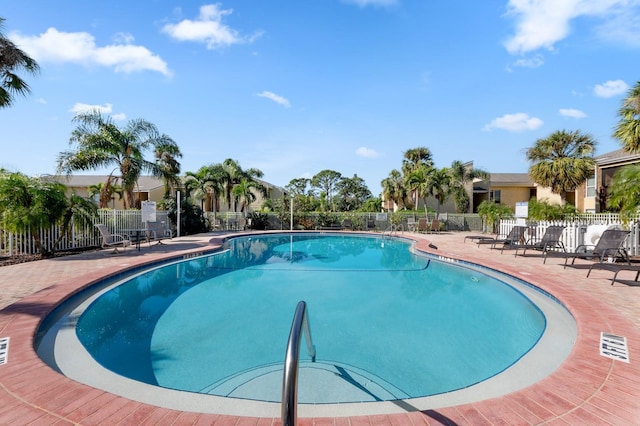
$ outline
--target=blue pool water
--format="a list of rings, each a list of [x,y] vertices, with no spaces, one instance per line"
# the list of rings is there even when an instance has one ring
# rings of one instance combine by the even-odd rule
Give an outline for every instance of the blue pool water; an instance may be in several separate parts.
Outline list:
[[[96,361],[115,373],[150,384],[177,390],[268,401],[280,401],[283,357],[295,307],[300,299],[307,302],[312,335],[317,349],[317,362],[311,363],[304,349],[299,383],[300,403],[375,401],[429,396],[467,387],[504,371],[532,348],[545,330],[545,317],[533,303],[514,288],[481,272],[412,254],[408,241],[351,235],[283,234],[234,238],[228,242],[228,251],[157,268],[139,275],[99,296],[82,314],[75,327],[78,338]]]

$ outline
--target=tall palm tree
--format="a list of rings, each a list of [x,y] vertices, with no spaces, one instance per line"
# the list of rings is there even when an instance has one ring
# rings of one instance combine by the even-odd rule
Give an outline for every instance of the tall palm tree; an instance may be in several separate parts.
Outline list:
[[[139,119],[129,121],[126,127],[122,129],[118,128],[110,117],[103,117],[101,113],[95,110],[90,112],[78,114],[73,120],[77,124],[77,128],[73,130],[70,140],[71,145],[77,145],[75,150],[61,152],[58,157],[58,172],[70,174],[74,171],[83,170],[90,170],[106,167],[113,167],[121,173],[118,177],[122,185],[124,196],[124,208],[130,208],[134,206],[134,189],[142,172],[148,172],[155,176],[163,176],[164,172],[161,166],[144,158],[145,152],[158,146],[164,146],[165,151],[171,150],[176,157],[179,151],[175,142],[165,135],[160,135],[155,125],[147,121]]]
[[[253,190],[259,190],[259,185],[256,181],[243,178],[240,182],[233,187],[232,193],[235,203],[240,203],[240,213],[241,211],[246,218],[245,208],[252,203],[257,199],[257,197]]]
[[[403,153],[402,167],[402,171],[405,181],[407,180],[409,175],[417,169],[424,166],[428,168],[433,167],[434,164],[431,151],[426,147],[419,147],[417,148],[409,149]],[[414,205],[417,209],[419,195],[413,190]]]
[[[470,211],[471,203],[466,187],[476,179],[489,180],[491,174],[481,169],[473,168],[470,164],[466,164],[456,160],[452,162],[449,172],[451,177],[450,184],[450,189],[453,196],[456,209],[458,213],[465,213]]]
[[[392,201],[400,208],[405,208],[408,203],[408,192],[404,183],[401,172],[394,168],[389,174],[389,176],[381,181],[382,191],[383,197],[385,201]]]
[[[431,183],[431,177],[435,170],[433,167],[426,164],[422,164],[405,176],[405,183],[410,190],[415,194],[416,200],[416,210],[418,205],[417,201],[419,197],[424,200],[425,212],[425,217],[427,214],[427,209],[426,205],[427,201],[427,197],[431,194],[432,190]]]
[[[409,174],[414,170],[420,166],[423,165],[433,166],[432,152],[426,147],[419,147],[417,148],[409,149],[403,153],[402,170],[405,176]]]
[[[570,132],[562,130],[554,132],[546,138],[537,140],[534,146],[528,149],[526,153],[527,159],[533,163],[528,170],[534,182],[540,185],[551,188],[552,192],[560,195],[562,206],[566,201],[566,192],[573,191],[593,174],[595,163],[593,156],[597,142],[588,134],[583,134],[578,131]]]
[[[445,168],[440,169],[433,169],[429,177],[427,186],[428,190],[428,194],[433,196],[437,200],[436,209],[436,213],[438,216],[441,205],[445,203],[448,197],[451,193],[451,175],[449,169]]]
[[[15,73],[22,70],[36,76],[39,71],[39,66],[35,60],[30,57],[21,50],[3,34],[2,30],[5,19],[0,17],[0,108],[12,106],[14,95],[26,95],[30,93],[30,86]]]
[[[628,92],[628,96],[624,99],[618,112],[620,119],[613,135],[617,139],[622,143],[624,150],[631,153],[635,153],[640,151],[640,81],[638,81],[632,89]]]
[[[233,203],[233,212],[237,211],[237,202],[233,195],[233,188],[237,185],[244,179],[251,181],[256,183],[255,188],[261,193],[266,196],[267,190],[262,183],[260,183],[258,179],[263,177],[263,172],[257,168],[242,169],[238,161],[228,158],[222,162],[223,176],[224,197],[230,209]]]
[[[164,182],[164,198],[169,198],[171,191],[171,189],[179,186],[181,182],[179,177],[180,171],[180,164],[177,159],[182,157],[182,154],[176,144],[166,135],[162,135],[159,139],[154,151],[155,164],[159,167],[155,174]]]

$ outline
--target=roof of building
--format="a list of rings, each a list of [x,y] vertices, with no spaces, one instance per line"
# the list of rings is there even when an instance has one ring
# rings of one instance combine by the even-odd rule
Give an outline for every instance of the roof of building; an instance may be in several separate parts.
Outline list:
[[[535,186],[533,181],[528,173],[490,173],[490,181],[492,186],[514,185],[515,186]]]
[[[596,164],[600,166],[615,165],[621,165],[631,163],[635,163],[640,161],[640,153],[629,153],[623,149],[619,149],[614,151],[603,154],[599,156],[595,157]]]
[[[106,182],[108,175],[71,175],[67,176],[61,175],[52,177],[57,181],[69,187],[86,187]],[[134,188],[134,192],[144,192],[163,187],[163,183],[162,180],[153,176],[139,176],[136,187]]]

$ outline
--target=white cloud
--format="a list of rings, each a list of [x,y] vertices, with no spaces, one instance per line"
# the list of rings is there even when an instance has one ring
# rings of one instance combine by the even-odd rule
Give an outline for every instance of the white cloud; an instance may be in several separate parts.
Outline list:
[[[364,147],[359,147],[355,152],[357,156],[368,158],[375,158],[379,156],[378,152],[372,149]]]
[[[250,42],[261,35],[260,32],[251,37],[241,36],[236,30],[222,23],[223,17],[232,14],[233,9],[220,9],[220,4],[212,4],[200,6],[200,14],[196,20],[185,19],[176,24],[167,24],[163,27],[162,31],[168,34],[173,38],[180,41],[188,41],[201,42],[205,43],[208,49],[214,49],[232,45]]]
[[[543,122],[540,118],[532,117],[525,113],[516,113],[514,114],[506,114],[493,120],[488,124],[484,126],[484,131],[489,131],[493,129],[500,129],[514,132],[518,132],[537,129],[543,125]]]
[[[23,36],[18,33],[13,33],[8,36],[27,53],[39,62],[75,63],[85,66],[95,65],[111,67],[117,72],[127,73],[147,70],[159,72],[167,76],[171,75],[166,63],[159,56],[154,54],[145,47],[128,44],[114,44],[102,47],[97,46],[94,38],[91,34],[84,32],[69,33],[59,31],[54,28],[49,28],[46,32],[36,36]]]
[[[598,97],[605,98],[609,98],[626,92],[630,87],[622,80],[610,80],[604,83],[599,84],[594,87],[594,94]]]
[[[94,105],[82,103],[76,103],[69,111],[75,114],[87,113],[93,111],[97,111],[103,114],[110,114],[112,111],[112,104],[108,103],[104,105]]]
[[[397,4],[397,0],[342,0],[346,3],[355,4],[361,7],[372,6],[389,6]]]
[[[516,60],[512,65],[516,67],[531,68],[537,68],[543,65],[544,63],[543,57],[540,55],[536,55],[529,58],[524,58]]]
[[[47,101],[43,98],[38,98],[37,101],[38,103],[43,104],[47,104]]]
[[[559,109],[559,114],[565,117],[567,117],[579,119],[587,117],[586,113],[580,110],[574,109]]]
[[[105,115],[110,115],[112,119],[117,121],[121,121],[126,119],[126,113],[119,113],[111,114],[113,110],[112,104],[108,103],[101,105],[94,105],[82,103],[76,103],[69,111],[74,113],[76,115],[85,113],[89,113],[95,111]]]
[[[571,31],[571,21],[579,17],[595,17],[604,22],[603,27],[609,27],[614,22],[619,20],[621,16],[625,17],[627,24],[625,28],[629,28],[629,22],[633,23],[638,15],[636,8],[638,4],[637,0],[509,0],[507,7],[507,17],[513,17],[516,22],[515,29],[515,34],[504,43],[507,50],[513,54],[521,54],[543,48],[552,50],[557,42],[568,36]],[[596,30],[596,34],[604,34],[602,30]]]
[[[283,97],[272,92],[266,91],[264,91],[256,95],[257,96],[266,98],[271,100],[287,108],[291,107],[289,100]]]

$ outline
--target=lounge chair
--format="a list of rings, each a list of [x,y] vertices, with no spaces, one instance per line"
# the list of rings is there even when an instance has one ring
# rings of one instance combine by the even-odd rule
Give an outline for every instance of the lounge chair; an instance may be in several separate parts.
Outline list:
[[[424,233],[428,232],[429,228],[427,223],[427,219],[425,218],[420,218],[418,221],[417,227],[416,230],[418,232],[424,232]]]
[[[415,218],[408,218],[407,221],[407,230],[411,232],[415,232],[416,230],[417,222],[416,224]]]
[[[524,251],[520,254],[525,256],[527,249],[533,249],[542,251],[544,253],[551,249],[559,248],[566,253],[566,249],[561,239],[563,232],[566,227],[561,225],[552,225],[547,228],[541,240],[536,242],[531,242],[514,246],[515,250],[515,256],[518,256],[518,250],[522,249]],[[546,262],[546,255],[543,260]]]
[[[623,245],[630,232],[618,229],[608,229],[603,232],[596,245],[579,245],[573,253],[566,253],[559,252],[553,254],[558,254],[565,258],[564,269],[567,265],[570,257],[572,260],[572,266],[577,258],[588,259],[597,259],[601,264],[611,258],[611,262],[615,259],[620,258],[630,264],[630,260],[627,250]],[[545,254],[545,258],[550,254],[549,250]],[[589,269],[591,270],[594,265],[592,264]]]
[[[501,254],[505,247],[513,248],[518,244],[522,244],[524,241],[524,237],[527,227],[518,225],[513,227],[510,231],[505,238],[481,239],[477,241],[478,246],[482,244],[491,244],[491,248],[494,249],[497,244],[502,244]]]
[[[98,229],[102,236],[102,241],[101,248],[110,247],[114,248],[113,254],[118,252],[118,247],[121,246],[125,251],[127,246],[131,245],[131,241],[127,236],[120,234],[112,234],[104,224],[97,224],[94,226]]]
[[[345,230],[351,230],[353,229],[352,222],[350,219],[344,219],[342,222],[342,229]]]

